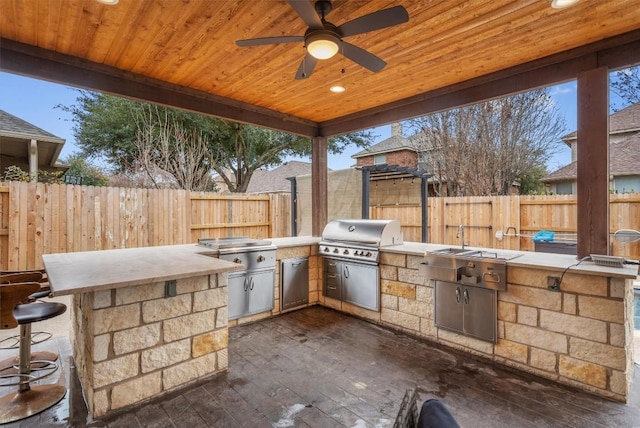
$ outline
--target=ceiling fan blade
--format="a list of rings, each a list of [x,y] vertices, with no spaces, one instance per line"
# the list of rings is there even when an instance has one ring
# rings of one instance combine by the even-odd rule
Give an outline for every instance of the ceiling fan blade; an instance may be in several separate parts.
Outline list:
[[[309,54],[306,54],[297,71],[295,78],[297,80],[305,79],[309,77],[312,73],[318,60]]]
[[[386,66],[386,62],[375,55],[367,51],[352,44],[342,41],[342,46],[340,51],[345,57],[370,70],[370,71],[377,72],[381,70]]]
[[[353,19],[338,27],[343,36],[344,37],[356,35],[385,28],[408,22],[409,18],[408,14],[405,8],[401,6],[396,6],[391,8],[385,9],[365,15],[361,17]]]
[[[324,27],[320,18],[317,13],[313,4],[307,0],[287,0],[290,5],[307,25],[310,29],[321,29]]]
[[[258,38],[238,40],[236,42],[237,45],[242,47],[275,44],[287,43],[300,42],[304,42],[304,36],[283,36],[279,37],[272,37]]]

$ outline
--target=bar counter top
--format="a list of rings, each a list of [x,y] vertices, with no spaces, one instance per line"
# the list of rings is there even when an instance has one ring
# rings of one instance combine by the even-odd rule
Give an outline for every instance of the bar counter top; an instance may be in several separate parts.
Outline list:
[[[529,251],[485,248],[473,247],[464,247],[470,250],[481,250],[489,253],[496,252],[502,254],[512,254],[517,256],[506,261],[508,267],[537,268],[561,272],[565,270],[569,270],[573,273],[580,273],[589,275],[602,276],[600,275],[619,278],[635,278],[638,274],[638,266],[629,264],[621,268],[596,265],[592,262],[586,261],[579,263],[575,255],[571,255]],[[415,255],[423,256],[427,252],[435,251],[447,248],[460,246],[452,245],[434,244],[411,242],[406,242],[403,244],[381,247],[380,251],[384,252]]]
[[[243,270],[243,266],[208,256],[212,251],[195,244],[177,245],[68,253],[48,254],[42,256],[52,291],[52,296],[57,296],[146,284],[164,281],[237,270]]]

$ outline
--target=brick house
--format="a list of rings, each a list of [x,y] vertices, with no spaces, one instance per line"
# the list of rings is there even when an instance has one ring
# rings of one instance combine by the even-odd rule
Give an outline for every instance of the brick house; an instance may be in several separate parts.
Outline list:
[[[350,156],[356,160],[356,167],[368,166],[382,164],[396,165],[404,167],[413,168],[418,167],[419,153],[415,141],[415,135],[406,139],[403,135],[402,124],[398,123],[391,124],[391,136],[388,138],[361,151]]]
[[[610,188],[612,192],[621,193],[640,192],[640,102],[610,115],[609,128],[609,162]],[[571,163],[551,173],[541,180],[549,186],[551,192],[558,194],[576,194],[577,188],[577,156],[579,145],[576,131],[563,137],[563,141],[571,148]]]

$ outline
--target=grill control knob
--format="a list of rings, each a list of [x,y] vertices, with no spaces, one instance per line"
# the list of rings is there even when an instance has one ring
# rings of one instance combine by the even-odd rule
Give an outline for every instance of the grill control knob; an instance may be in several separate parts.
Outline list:
[[[257,262],[263,262],[265,259],[266,258],[262,255],[259,255],[257,259]]]
[[[366,255],[366,257],[371,257],[372,255],[372,253],[371,252],[367,252]]]
[[[347,249],[346,248],[343,252],[344,255],[348,255],[349,254],[349,250]]]
[[[241,259],[236,257],[233,261],[234,263],[241,264]]]
[[[325,247],[324,250],[324,252],[330,252],[330,251],[329,247]]]
[[[333,252],[334,253],[336,254],[340,252],[339,251],[338,248],[335,248]]]

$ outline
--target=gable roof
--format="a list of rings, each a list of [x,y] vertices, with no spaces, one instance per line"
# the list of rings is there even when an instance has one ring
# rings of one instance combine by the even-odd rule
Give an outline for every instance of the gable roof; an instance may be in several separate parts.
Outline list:
[[[610,144],[609,163],[610,161],[610,175],[616,176],[633,175],[640,175],[640,132],[624,140]],[[559,169],[544,177],[541,181],[548,183],[576,179],[577,175],[577,162],[573,162],[568,165]]]
[[[401,134],[401,130],[399,131],[395,130],[390,137],[361,151],[354,154],[351,157],[355,159],[367,156],[404,150],[412,151],[416,153],[429,148],[427,147],[421,147],[426,145],[431,147],[433,143],[425,139],[425,132],[421,131],[406,138]]]
[[[65,140],[26,121],[0,109],[0,136],[28,139],[35,139],[41,141],[47,141],[57,143],[64,143]]]
[[[37,145],[38,168],[46,170],[66,168],[58,159],[62,149],[65,143],[65,139],[59,137],[5,111],[0,110],[0,156],[2,159],[0,166],[3,169],[10,165],[16,165],[22,168],[29,165],[29,152],[28,148],[31,141],[36,139]]]
[[[636,103],[610,115],[609,120],[609,130],[610,134],[626,133],[631,132],[640,132],[640,103]],[[568,143],[568,140],[575,140],[577,137],[577,131],[575,131],[562,137],[563,140]]]
[[[410,140],[402,136],[392,135],[392,136],[359,152],[355,153],[351,157],[355,159],[358,158],[377,154],[386,153],[403,150],[409,150],[416,151],[414,147],[412,147]]]
[[[247,193],[291,192],[291,182],[286,178],[311,174],[311,163],[296,161],[290,161],[272,170],[256,170],[253,174],[246,192]]]

